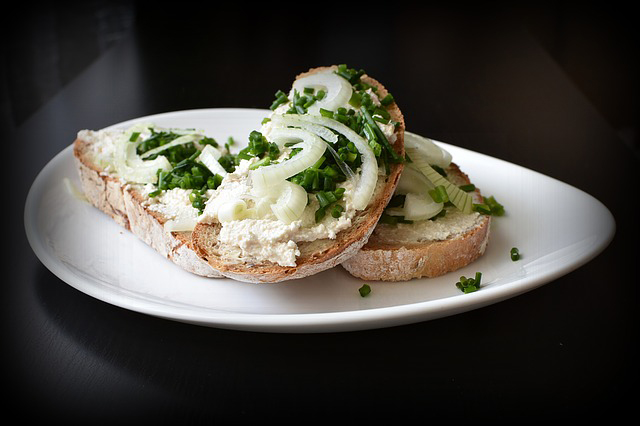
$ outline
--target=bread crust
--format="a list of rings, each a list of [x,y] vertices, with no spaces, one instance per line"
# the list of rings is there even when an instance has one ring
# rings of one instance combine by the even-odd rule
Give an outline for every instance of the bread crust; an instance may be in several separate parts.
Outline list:
[[[456,270],[468,265],[484,254],[489,241],[491,216],[480,216],[480,222],[463,233],[443,240],[434,240],[421,243],[411,242],[393,243],[385,242],[385,233],[380,229],[375,230],[375,237],[371,238],[356,255],[341,264],[351,275],[365,280],[386,281],[405,281],[417,278],[433,278]],[[470,183],[468,176],[461,171],[457,165],[452,164],[447,172],[453,173],[464,183]],[[482,196],[477,188],[473,195],[476,202],[480,201]],[[393,228],[389,228],[388,232],[392,232]]]
[[[400,164],[392,164],[385,185],[366,209],[357,213],[352,222],[351,227],[338,233],[335,240],[321,240],[314,242],[302,242],[298,244],[301,254],[297,259],[296,266],[282,266],[272,262],[264,262],[259,264],[233,263],[216,255],[214,246],[221,225],[201,223],[197,224],[193,233],[194,248],[199,256],[207,260],[210,265],[224,275],[233,279],[248,282],[277,282],[306,277],[338,265],[356,254],[367,241],[384,209],[394,192],[404,165]],[[387,109],[393,120],[400,123],[397,128],[394,149],[399,155],[404,156],[404,132],[405,128],[404,117],[395,102]],[[365,75],[360,78],[370,84],[377,86],[379,95],[383,98],[388,93],[385,87],[373,78]],[[330,69],[336,69],[336,66],[314,68],[298,75],[296,79]]]
[[[157,212],[149,210],[144,203],[147,197],[129,185],[123,184],[118,177],[104,172],[92,159],[90,153],[90,142],[79,138],[73,144],[73,153],[83,191],[87,199],[97,208],[111,217],[116,222],[134,234],[164,257],[169,259],[182,268],[194,274],[212,278],[219,278],[224,277],[203,260],[197,256],[192,247],[191,232],[169,232],[164,229],[164,224],[168,219]]]

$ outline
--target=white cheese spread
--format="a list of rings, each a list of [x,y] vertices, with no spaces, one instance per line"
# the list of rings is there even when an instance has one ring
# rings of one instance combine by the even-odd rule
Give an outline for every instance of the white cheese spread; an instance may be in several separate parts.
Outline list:
[[[89,142],[89,147],[93,161],[106,173],[115,172],[114,165],[113,167],[114,162],[116,147],[115,139],[120,136],[122,132],[103,130],[96,131],[88,130],[82,130],[77,133],[77,138]]]
[[[389,244],[400,244],[422,243],[430,241],[440,241],[460,235],[472,229],[480,224],[481,215],[476,212],[470,214],[466,214],[454,208],[447,208],[446,216],[431,220],[416,221],[411,224],[406,224],[400,223],[392,225],[383,223],[379,223],[375,229],[370,239],[370,242],[380,241]]]
[[[343,199],[344,210],[338,219],[327,214],[319,223],[315,223],[315,212],[319,206],[315,197],[309,197],[309,202],[305,209],[301,218],[288,224],[278,220],[268,207],[263,209],[258,205],[260,198],[253,196],[249,178],[249,166],[255,161],[249,160],[242,160],[234,172],[229,174],[207,202],[200,221],[210,223],[217,220],[217,211],[223,204],[239,199],[245,200],[248,210],[261,209],[253,217],[223,222],[217,243],[217,250],[222,253],[227,260],[239,262],[250,262],[257,263],[269,261],[285,266],[295,266],[297,257],[300,253],[297,242],[314,241],[320,239],[335,239],[339,232],[350,227],[355,210],[351,204],[353,186],[348,182],[338,185],[345,188]]]

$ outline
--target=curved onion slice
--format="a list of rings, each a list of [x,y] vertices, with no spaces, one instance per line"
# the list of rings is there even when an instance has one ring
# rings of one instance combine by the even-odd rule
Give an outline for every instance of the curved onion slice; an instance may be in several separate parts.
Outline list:
[[[221,153],[217,149],[210,145],[205,145],[200,154],[198,158],[213,174],[217,174],[223,176],[223,177],[227,175],[227,172],[217,160],[221,157]]]
[[[222,223],[231,221],[236,220],[240,220],[246,218],[247,205],[245,201],[241,199],[234,199],[236,200],[231,200],[219,206],[217,213],[218,220]]]
[[[412,148],[418,150],[423,156],[427,157],[429,164],[433,164],[444,168],[449,166],[452,160],[452,157],[450,153],[438,145],[432,140],[416,134],[405,131],[405,140],[404,138],[405,148]]]
[[[303,213],[308,201],[307,193],[303,187],[294,183],[285,180],[278,188],[280,194],[275,203],[271,205],[271,209],[275,216],[281,221],[287,224],[299,219]]]
[[[387,208],[384,213],[394,216],[403,216],[407,219],[416,221],[429,219],[439,213],[443,208],[445,204],[435,202],[428,192],[435,186],[417,169],[412,166],[413,163],[407,163],[405,167],[396,188],[395,194],[405,194],[405,198],[404,207]]]
[[[408,193],[405,197],[404,205],[403,207],[389,208],[384,212],[392,216],[404,216],[405,219],[417,221],[429,219],[439,213],[443,208],[443,203],[437,203],[427,194]]]
[[[296,155],[282,162],[258,168],[250,171],[250,178],[255,189],[260,193],[266,190],[275,183],[279,183],[284,180],[310,167],[318,161],[323,154],[327,146],[325,142],[317,136],[305,130],[290,128],[274,128],[270,134],[271,139],[280,146],[287,142],[300,142],[295,146],[303,149]]]
[[[296,80],[293,84],[293,89],[303,94],[304,88],[310,87],[316,89],[323,89],[326,93],[324,98],[315,102],[307,109],[308,113],[313,114],[318,113],[320,108],[334,111],[339,107],[344,107],[351,98],[353,89],[350,83],[345,79],[334,73],[332,69],[326,71],[310,75]]]
[[[310,115],[299,115],[295,118],[299,120],[322,125],[338,132],[345,136],[349,141],[353,142],[361,155],[362,163],[360,176],[355,183],[353,200],[353,204],[356,210],[362,210],[366,208],[374,192],[377,183],[378,173],[378,165],[373,151],[364,138],[363,138],[350,128],[340,122],[327,117]]]
[[[130,141],[131,136],[134,132],[148,130],[148,126],[144,125],[136,125],[124,132],[120,137],[116,139],[116,146],[114,158],[114,165],[119,176],[123,179],[129,182],[142,183],[156,183],[158,168],[166,171],[171,170],[171,165],[167,158],[160,155],[153,160],[143,161],[137,153],[136,149],[139,143]]]
[[[299,115],[295,114],[286,114],[284,115],[274,114],[271,118],[273,125],[282,127],[291,126],[296,126],[315,134],[328,142],[335,143],[338,141],[337,135],[328,128],[321,125],[298,119]]]
[[[464,213],[468,214],[472,212],[473,204],[473,200],[472,196],[447,180],[434,169],[431,167],[429,158],[425,156],[422,152],[414,148],[407,148],[406,151],[412,160],[412,166],[416,168],[428,178],[434,186],[443,185],[448,195],[450,201],[460,210]]]
[[[325,126],[299,119],[300,116],[296,114],[289,114],[285,115],[274,115],[272,118],[273,125],[296,126],[315,134],[328,142],[334,143],[338,141],[338,137],[335,133]],[[331,145],[327,144],[327,150],[329,150],[341,170],[347,178],[352,179],[356,178],[355,174],[352,170],[339,156],[335,150]]]
[[[412,163],[407,163],[401,175],[395,191],[396,194],[406,194],[410,193],[421,194],[428,194],[428,191],[433,189],[436,187],[420,171],[412,166]]]

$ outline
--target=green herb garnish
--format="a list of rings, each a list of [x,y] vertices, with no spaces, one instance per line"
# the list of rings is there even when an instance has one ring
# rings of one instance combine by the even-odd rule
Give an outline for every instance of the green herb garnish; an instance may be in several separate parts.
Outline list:
[[[361,297],[365,297],[369,295],[371,292],[371,287],[367,284],[363,284],[358,290],[360,294]]]
[[[521,256],[519,252],[519,249],[515,247],[512,247],[510,251],[510,256],[512,261],[516,261],[520,260]]]
[[[449,201],[449,197],[444,186],[442,185],[437,185],[433,190],[429,190],[428,192],[432,199],[437,203],[445,203]]]
[[[456,283],[456,287],[466,294],[477,291],[480,287],[482,274],[477,271],[474,278],[466,278],[465,276],[461,276],[459,281]]]
[[[497,201],[493,195],[489,197],[483,197],[483,203],[475,204],[473,206],[473,210],[478,212],[482,214],[496,216],[502,216],[505,214],[505,210],[504,206]]]

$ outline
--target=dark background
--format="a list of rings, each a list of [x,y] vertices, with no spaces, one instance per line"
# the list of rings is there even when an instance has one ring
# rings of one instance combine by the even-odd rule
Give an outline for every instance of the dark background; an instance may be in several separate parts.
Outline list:
[[[188,3],[163,4],[143,1],[27,2],[3,17],[0,106],[4,144],[10,148],[2,175],[9,191],[4,206],[11,241],[2,296],[3,364],[6,416],[90,423],[158,421],[264,420],[405,419],[498,422],[615,420],[633,411],[637,378],[637,226],[635,172],[639,163],[637,35],[635,13],[618,2],[543,2],[407,6],[398,1],[380,6],[360,4],[305,6]],[[344,62],[367,71],[386,84],[401,105],[410,130],[528,167],[581,188],[602,201],[614,214],[618,229],[613,244],[591,263],[542,288],[494,306],[430,322],[372,331],[315,335],[279,335],[208,329],[152,318],[105,304],[73,290],[40,265],[25,239],[21,218],[26,194],[38,171],[83,128],[99,128],[138,116],[173,110],[216,107],[268,107],[276,90],[287,88],[295,74],[311,67]]]
[[[304,36],[286,21],[295,17],[297,12],[261,7],[238,7],[231,4],[225,14],[223,5],[203,7],[201,3],[185,3],[179,8],[147,1],[123,0],[118,1],[92,0],[83,2],[36,2],[32,8],[17,9],[24,11],[4,15],[6,36],[3,45],[3,111],[9,115],[8,125],[14,127],[19,125],[102,54],[132,32],[147,38],[159,38],[163,40],[150,55],[168,53],[167,62],[185,60],[194,46],[183,45],[177,50],[171,44],[172,34],[188,32],[192,43],[209,44],[211,49],[209,57],[192,58],[204,73],[212,73],[211,78],[232,77],[236,63],[223,60],[237,46],[249,47],[246,43],[254,41],[253,50],[242,52],[248,68],[260,65],[260,72],[279,77],[283,87],[288,80],[292,61],[302,64],[322,57],[367,58],[367,64],[383,73],[404,49],[417,46],[394,46],[395,32],[415,31],[415,27],[428,30],[429,25],[447,26],[447,19],[458,19],[462,14],[472,26],[476,19],[510,20],[530,33],[612,126],[624,142],[638,152],[638,39],[636,14],[626,2],[523,2],[507,6],[500,2],[473,6],[471,2],[454,6],[431,6],[402,8],[402,3],[389,9],[390,22],[384,22],[381,30],[371,30],[355,40],[347,40],[333,25],[319,24]],[[267,92],[249,90],[242,95],[253,97],[252,106],[265,107],[270,101],[274,85],[260,84]],[[216,103],[246,106],[230,93],[223,93],[224,98],[214,98]],[[366,10],[353,13],[353,27],[372,19]],[[212,104],[212,95],[203,89],[197,103],[205,107]],[[377,63],[371,63],[371,52],[383,48],[389,48],[391,55],[380,55]],[[274,46],[273,37],[283,42],[283,46]],[[237,76],[244,77],[244,69]],[[275,50],[281,56],[272,56]]]

